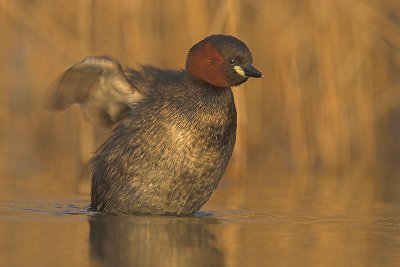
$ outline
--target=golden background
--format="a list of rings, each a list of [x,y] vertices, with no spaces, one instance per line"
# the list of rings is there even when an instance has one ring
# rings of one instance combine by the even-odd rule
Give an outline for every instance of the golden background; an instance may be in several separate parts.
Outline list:
[[[245,42],[253,53],[254,65],[265,74],[263,79],[253,79],[234,90],[239,119],[238,126],[238,141],[226,176],[209,203],[232,209],[245,206],[254,209],[262,209],[260,194],[288,199],[304,199],[310,197],[330,203],[330,209],[319,211],[325,214],[335,214],[344,210],[357,214],[365,211],[373,221],[375,214],[366,206],[352,206],[356,201],[366,204],[376,201],[400,201],[400,1],[396,0],[283,0],[168,1],[88,0],[59,1],[53,0],[0,1],[0,199],[29,198],[51,199],[57,196],[88,196],[87,171],[86,165],[90,155],[107,135],[107,131],[93,127],[85,120],[77,107],[55,114],[45,110],[43,102],[51,84],[63,70],[87,56],[107,54],[132,67],[148,64],[165,68],[183,68],[187,52],[192,45],[212,33],[232,34]],[[17,238],[46,239],[41,233],[61,228],[51,223],[32,225],[35,235],[18,238],[19,224],[0,228],[4,248],[26,249],[52,263],[64,265],[87,264],[88,258],[76,256],[88,250],[86,246],[88,225],[76,222],[64,225],[65,235],[58,236],[59,240],[72,240],[62,253],[50,243],[12,244]],[[313,234],[318,248],[309,258],[326,257],[331,264],[339,266],[346,260],[336,256],[332,243],[345,249],[351,229],[346,228],[337,236],[332,236],[319,229]],[[228,265],[240,266],[241,255],[234,246],[246,232],[234,227],[222,229],[220,239]],[[374,248],[369,246],[369,234],[363,231],[358,244],[366,259]],[[278,261],[298,251],[299,247],[282,246],[279,255],[268,255]],[[1,266],[18,261],[26,263],[32,255],[28,253],[27,257],[13,256],[0,261]],[[295,211],[299,206],[288,204],[287,209]],[[266,253],[260,250],[256,256],[263,257]],[[256,238],[260,232],[248,232]],[[256,257],[249,263],[258,264]],[[269,238],[275,238],[271,231]]]
[[[388,190],[400,184],[394,176],[398,176],[400,149],[400,2],[367,0],[359,1],[234,1],[89,1],[0,1],[0,112],[1,182],[11,179],[33,179],[42,183],[68,183],[80,174],[82,165],[108,133],[85,123],[77,108],[58,114],[52,114],[43,109],[43,100],[50,85],[63,70],[88,55],[110,54],[124,64],[136,67],[141,64],[150,64],[166,68],[183,68],[188,48],[211,33],[233,34],[246,42],[253,53],[254,63],[265,75],[264,79],[250,80],[246,85],[234,89],[239,117],[239,138],[227,177],[251,180],[255,176],[272,184],[303,193],[309,190],[349,196],[361,185],[363,194],[381,194],[389,181]]]

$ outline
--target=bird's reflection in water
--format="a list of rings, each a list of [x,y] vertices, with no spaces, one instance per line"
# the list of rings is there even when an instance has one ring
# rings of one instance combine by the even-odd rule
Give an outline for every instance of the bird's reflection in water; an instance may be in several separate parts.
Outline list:
[[[90,218],[90,243],[91,259],[98,261],[100,266],[224,266],[224,259],[223,254],[217,246],[217,239],[213,231],[213,226],[219,223],[216,218],[206,217],[132,216],[126,217],[98,214]]]

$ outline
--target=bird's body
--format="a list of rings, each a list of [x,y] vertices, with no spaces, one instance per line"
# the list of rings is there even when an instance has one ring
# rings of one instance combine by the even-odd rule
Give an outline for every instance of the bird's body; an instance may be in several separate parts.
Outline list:
[[[236,112],[231,89],[227,88],[222,89],[209,86],[205,87],[203,82],[190,79],[182,72],[164,72],[158,69],[153,74],[150,69],[145,69],[145,78],[153,81],[147,88],[151,88],[151,94],[132,106],[132,109],[113,131],[111,137],[98,150],[92,160],[93,168],[92,187],[98,190],[92,190],[92,206],[97,210],[121,214],[142,213],[169,214],[190,214],[200,209],[215,189],[225,170],[232,153],[235,141],[236,125]],[[168,75],[168,80],[158,78]],[[130,82],[135,85],[135,77]]]
[[[80,104],[88,118],[98,124],[113,127],[111,136],[97,151],[91,161],[93,169],[91,197],[91,209],[117,214],[131,214],[138,213],[180,215],[192,214],[202,207],[216,188],[225,171],[234,148],[236,132],[236,110],[230,86],[239,84],[247,80],[247,76],[233,72],[232,76],[219,74],[215,76],[200,68],[205,64],[212,66],[219,60],[221,65],[223,57],[217,58],[221,54],[200,43],[192,48],[189,53],[186,70],[178,71],[164,70],[148,66],[138,70],[121,67],[118,62],[108,57],[90,57],[66,71],[60,80],[51,102],[56,109],[64,108],[75,101]],[[243,50],[244,56],[241,60],[247,64],[251,63],[251,55],[246,46],[234,37],[217,35],[229,47],[234,50]],[[246,70],[257,78],[262,75],[250,65]],[[213,73],[223,71],[216,66]],[[208,44],[214,44],[211,36]],[[241,43],[231,45],[232,40]]]

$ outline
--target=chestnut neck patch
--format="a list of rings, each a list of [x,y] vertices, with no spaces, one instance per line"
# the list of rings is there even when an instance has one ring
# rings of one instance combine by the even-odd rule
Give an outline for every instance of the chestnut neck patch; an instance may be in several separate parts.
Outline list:
[[[228,81],[226,76],[224,64],[224,60],[211,41],[207,40],[196,44],[189,52],[186,64],[186,70],[194,76],[200,79],[205,81],[210,84],[217,87],[229,87]]]

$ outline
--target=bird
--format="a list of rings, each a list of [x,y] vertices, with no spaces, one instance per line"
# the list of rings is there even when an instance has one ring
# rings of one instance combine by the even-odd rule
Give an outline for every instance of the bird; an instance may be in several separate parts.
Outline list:
[[[189,216],[195,214],[208,200],[217,187],[226,169],[234,148],[236,138],[237,114],[231,87],[241,85],[251,77],[259,78],[264,75],[252,65],[253,61],[252,54],[245,43],[231,35],[216,34],[208,36],[192,46],[187,54],[185,68],[176,70],[159,68],[149,65],[141,65],[137,70],[123,65],[111,56],[89,56],[62,73],[51,89],[48,107],[55,111],[63,110],[74,104],[78,104],[87,119],[94,124],[112,129],[110,136],[94,153],[90,161],[92,169],[90,210],[117,215],[149,214],[156,215]]]

